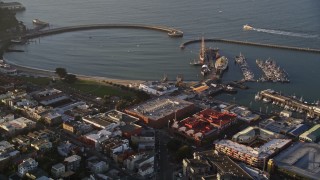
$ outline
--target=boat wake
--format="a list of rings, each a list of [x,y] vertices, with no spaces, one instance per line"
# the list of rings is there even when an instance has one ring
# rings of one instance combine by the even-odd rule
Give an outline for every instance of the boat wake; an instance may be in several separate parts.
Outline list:
[[[252,29],[253,31],[262,32],[266,33],[282,35],[295,37],[308,38],[313,38],[320,39],[319,35],[315,35],[303,33],[298,33],[286,31],[275,30],[269,29],[253,28]]]

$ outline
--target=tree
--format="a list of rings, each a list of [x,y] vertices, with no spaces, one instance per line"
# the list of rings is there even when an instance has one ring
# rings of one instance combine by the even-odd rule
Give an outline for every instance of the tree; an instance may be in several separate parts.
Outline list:
[[[169,151],[174,152],[175,152],[179,149],[181,145],[181,141],[174,139],[170,140],[167,144],[167,147]]]
[[[60,78],[65,78],[67,76],[67,72],[65,68],[57,68],[56,67],[55,72]]]
[[[64,80],[65,82],[70,84],[74,83],[77,79],[76,75],[72,74],[67,74],[64,78]]]
[[[185,145],[181,147],[180,147],[176,153],[176,158],[179,162],[180,161],[185,158],[191,158],[192,156],[192,150],[190,146]]]

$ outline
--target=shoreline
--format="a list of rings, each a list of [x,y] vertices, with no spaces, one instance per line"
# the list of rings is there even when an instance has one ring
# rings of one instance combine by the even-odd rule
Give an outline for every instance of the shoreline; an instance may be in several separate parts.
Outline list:
[[[118,84],[127,86],[131,85],[133,86],[137,86],[141,83],[146,82],[142,80],[136,80],[116,79],[112,78],[97,76],[91,76],[79,74],[73,74],[76,75],[78,79],[82,80],[93,81],[95,82],[109,84],[106,82],[111,82],[115,84]],[[36,68],[26,66],[18,65],[4,59],[5,62],[9,64],[13,67],[15,68],[21,73],[27,74],[31,76],[38,76],[52,78],[52,77],[57,78],[59,78],[55,73],[54,71]]]

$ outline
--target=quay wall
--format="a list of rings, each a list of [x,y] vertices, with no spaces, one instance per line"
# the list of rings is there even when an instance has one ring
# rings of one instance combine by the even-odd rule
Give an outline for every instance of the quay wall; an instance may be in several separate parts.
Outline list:
[[[31,33],[26,34],[24,37],[24,38],[29,39],[35,38],[43,36],[57,34],[67,32],[77,31],[86,30],[101,29],[120,28],[140,29],[147,29],[160,31],[169,33],[170,32],[175,31],[179,33],[183,33],[183,32],[177,29],[172,28],[163,26],[144,25],[134,24],[91,24],[89,25],[82,25],[63,27],[50,29],[48,30],[38,31]]]
[[[281,45],[269,44],[259,43],[244,41],[233,40],[223,39],[214,38],[212,39],[204,39],[205,42],[218,42],[234,44],[246,45],[253,46],[263,47],[279,49],[284,49],[289,50],[300,51],[316,53],[320,53],[320,49],[316,49],[299,47],[285,46]],[[201,39],[195,39],[197,40],[192,40],[185,42],[180,45],[180,48],[183,49],[188,45],[201,42]]]
[[[316,116],[320,117],[320,115],[319,108],[310,104],[306,104],[304,103],[289,97],[281,95],[277,93],[272,93],[265,91],[260,92],[260,94],[263,97],[271,99],[273,101],[279,102],[280,103],[284,105],[287,105],[294,108],[302,110],[308,113],[312,116]]]

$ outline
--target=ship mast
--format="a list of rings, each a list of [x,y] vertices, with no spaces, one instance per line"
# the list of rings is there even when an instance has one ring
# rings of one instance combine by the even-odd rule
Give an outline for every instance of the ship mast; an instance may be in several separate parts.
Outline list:
[[[201,63],[203,64],[204,63],[205,49],[205,45],[204,38],[202,35],[201,46],[199,57]]]

